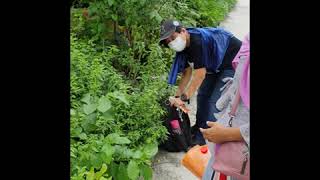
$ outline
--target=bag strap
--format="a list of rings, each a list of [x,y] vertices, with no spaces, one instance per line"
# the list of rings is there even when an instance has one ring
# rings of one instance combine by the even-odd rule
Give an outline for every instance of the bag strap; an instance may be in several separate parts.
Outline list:
[[[238,87],[236,94],[236,95],[233,102],[232,108],[229,114],[230,118],[229,122],[229,126],[232,127],[232,121],[235,116],[236,111],[240,103],[240,98],[241,100],[240,94],[240,90]],[[244,142],[247,147],[249,147],[247,143],[246,142],[245,140]]]
[[[236,111],[240,103],[241,96],[240,95],[240,88],[237,88],[235,97],[233,101],[232,108],[231,106],[231,111],[229,113],[230,118],[229,123],[229,127],[232,127],[232,121],[235,116]],[[217,152],[218,148],[219,148],[220,144],[216,144],[215,148],[215,152]],[[247,147],[249,148],[248,144],[247,144],[245,140],[244,143],[246,146]]]
[[[229,113],[230,118],[229,122],[229,126],[232,127],[232,121],[235,116],[236,111],[239,105],[241,97],[240,99],[240,92],[239,87],[236,92],[236,94],[233,102],[231,111]]]

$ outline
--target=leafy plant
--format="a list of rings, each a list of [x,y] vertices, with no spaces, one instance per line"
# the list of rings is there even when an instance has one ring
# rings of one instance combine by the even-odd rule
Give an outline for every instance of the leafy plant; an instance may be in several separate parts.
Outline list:
[[[216,26],[233,6],[236,0],[212,0],[208,1],[200,0],[125,0],[121,1],[109,0],[73,0],[71,10],[71,71],[70,75],[71,89],[71,107],[70,111],[71,123],[70,135],[71,147],[70,155],[71,159],[71,180],[107,180],[111,179],[120,180],[132,180],[142,178],[146,180],[152,179],[151,161],[158,150],[158,143],[166,138],[167,131],[162,122],[166,115],[163,106],[164,100],[173,93],[176,87],[168,87],[166,82],[174,54],[171,50],[162,48],[158,42],[161,21],[165,19],[178,19],[186,26]]]

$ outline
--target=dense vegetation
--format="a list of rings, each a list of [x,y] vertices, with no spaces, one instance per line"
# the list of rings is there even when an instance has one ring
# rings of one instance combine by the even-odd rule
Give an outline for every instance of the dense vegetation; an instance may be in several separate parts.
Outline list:
[[[179,20],[186,26],[217,26],[234,5],[235,0],[150,0],[77,0],[72,2],[71,11],[71,33],[70,37],[71,47],[71,171],[71,180],[80,180],[84,179],[93,180],[116,179],[116,180],[137,179],[141,177],[148,179],[152,178],[151,160],[158,150],[158,143],[165,139],[167,131],[162,125],[162,119],[166,116],[162,105],[165,99],[174,92],[174,88],[167,86],[167,76],[174,54],[171,50],[161,47],[158,43],[160,24],[162,20],[170,18]]]

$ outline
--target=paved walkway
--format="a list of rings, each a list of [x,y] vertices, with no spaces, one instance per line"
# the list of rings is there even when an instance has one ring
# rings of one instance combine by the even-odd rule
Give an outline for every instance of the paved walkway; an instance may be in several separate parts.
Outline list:
[[[227,18],[219,25],[234,34],[235,36],[241,40],[243,40],[244,36],[249,32],[249,16],[250,18],[249,11],[249,0],[238,0],[238,2],[234,8],[228,15]]]
[[[180,162],[185,152],[175,153],[169,153],[165,151],[159,151],[155,157],[153,163],[153,180],[195,180],[199,179],[192,174],[192,173],[182,166]],[[249,31],[249,0],[238,0],[238,2],[234,8],[229,14],[227,18],[220,25],[220,26],[233,33],[238,39],[242,40]],[[189,116],[191,121],[191,125],[195,124],[196,102],[196,93],[191,99],[190,105],[186,105],[191,109]]]

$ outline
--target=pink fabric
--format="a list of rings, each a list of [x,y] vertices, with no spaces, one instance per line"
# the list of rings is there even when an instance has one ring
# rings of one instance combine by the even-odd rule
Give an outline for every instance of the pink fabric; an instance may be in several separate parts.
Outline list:
[[[241,72],[240,87],[240,92],[241,98],[245,106],[249,109],[250,109],[250,48],[249,33],[245,38],[242,43],[242,45],[238,53],[232,62],[233,68],[236,69],[238,64],[239,64],[240,57],[243,56],[245,59],[243,70],[243,72]]]
[[[174,129],[178,129],[180,126],[178,120],[173,120],[171,121],[170,122],[171,125]]]
[[[241,174],[241,168],[242,170],[244,160],[246,155],[242,151],[247,148],[243,142],[227,142],[229,143],[224,143],[220,146],[218,151],[215,152],[214,156],[215,159],[213,164],[212,167],[214,170],[229,176],[231,176],[239,180],[249,180],[250,178],[250,159],[249,155],[247,156],[248,160],[246,165],[245,166],[244,172],[245,173]]]

